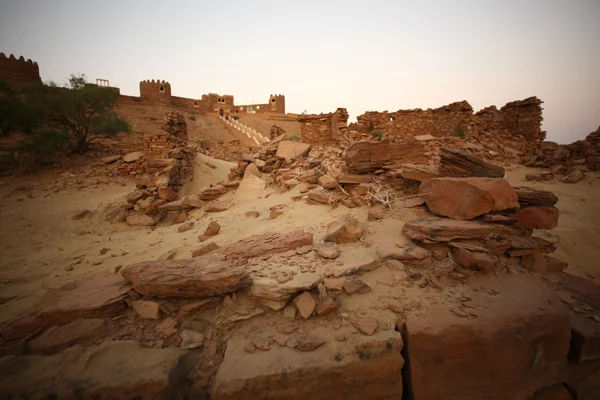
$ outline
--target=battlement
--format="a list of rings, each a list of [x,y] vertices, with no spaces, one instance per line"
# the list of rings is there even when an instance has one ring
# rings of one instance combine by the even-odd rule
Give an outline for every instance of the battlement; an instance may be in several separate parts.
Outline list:
[[[29,84],[41,84],[42,82],[40,76],[38,63],[33,61],[30,59],[25,60],[25,59],[22,55],[17,59],[12,53],[8,58],[4,53],[0,53],[0,78],[6,81],[10,85],[16,87]]]

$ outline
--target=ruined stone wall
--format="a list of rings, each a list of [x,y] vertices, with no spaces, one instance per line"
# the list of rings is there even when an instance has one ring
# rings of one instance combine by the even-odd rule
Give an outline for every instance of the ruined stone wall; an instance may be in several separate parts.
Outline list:
[[[302,115],[297,118],[301,125],[301,142],[308,143],[314,144],[319,143],[321,144],[339,141],[346,133],[348,128],[347,126],[348,114],[345,108],[338,108],[334,113],[315,115]]]
[[[494,106],[486,108],[474,115],[472,106],[466,101],[457,102],[435,109],[428,109],[400,110],[396,112],[368,112],[357,117],[357,123],[351,125],[350,129],[364,135],[376,135],[391,139],[406,139],[428,134],[437,137],[455,136],[467,138],[488,134],[495,136],[521,136],[525,141],[540,142],[545,136],[545,132],[541,131],[542,111],[541,105],[542,101],[535,96],[527,99],[508,103],[499,110]]]
[[[8,58],[4,53],[0,53],[0,79],[6,81],[10,86],[17,87],[28,84],[41,84],[42,82],[40,77],[38,64],[30,59],[26,61],[22,55],[18,60],[12,53]]]
[[[164,81],[156,80],[146,80],[140,82],[140,97],[143,103],[158,104],[172,104],[171,87],[169,83]]]

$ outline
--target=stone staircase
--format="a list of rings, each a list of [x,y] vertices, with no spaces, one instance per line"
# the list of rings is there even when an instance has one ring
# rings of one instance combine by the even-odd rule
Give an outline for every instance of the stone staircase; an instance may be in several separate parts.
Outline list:
[[[228,119],[222,116],[218,117],[226,124],[239,131],[243,133],[250,139],[254,141],[257,145],[261,145],[270,142],[270,139],[266,137],[256,130],[232,118]]]

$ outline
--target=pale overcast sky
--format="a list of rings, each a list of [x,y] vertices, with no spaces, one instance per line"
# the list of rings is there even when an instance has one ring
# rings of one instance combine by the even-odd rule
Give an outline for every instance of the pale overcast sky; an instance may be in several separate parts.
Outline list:
[[[162,79],[170,81],[174,95],[197,98],[208,92],[234,95],[236,104],[267,101],[269,94],[285,94],[288,112],[328,113],[339,107],[347,107],[352,119],[368,110],[390,110],[438,107],[455,101],[466,100],[477,110],[490,105],[503,106],[506,102],[536,95],[544,101],[544,127],[549,139],[563,143],[581,139],[600,125],[600,0],[436,1],[338,1],[316,0],[290,1],[168,1],[0,0],[0,51],[38,61],[42,79],[63,82],[70,73],[83,72],[92,80],[106,78],[124,94],[139,95],[139,80]]]

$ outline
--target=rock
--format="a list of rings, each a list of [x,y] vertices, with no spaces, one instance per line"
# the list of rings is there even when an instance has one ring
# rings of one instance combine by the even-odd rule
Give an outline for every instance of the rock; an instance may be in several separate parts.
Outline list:
[[[177,333],[178,329],[177,324],[178,326],[177,320],[170,317],[168,317],[160,323],[154,327],[155,332],[158,333],[159,337],[165,339],[169,338]]]
[[[283,308],[283,315],[285,319],[295,319],[296,314],[297,310],[296,306],[292,304],[288,305]]]
[[[333,224],[328,230],[324,240],[327,242],[344,243],[350,243],[359,240],[363,233],[363,228],[359,221],[350,214],[347,215]]]
[[[90,210],[86,209],[80,209],[82,210],[78,210],[72,214],[71,219],[74,220],[78,220],[82,219],[90,213]]]
[[[346,152],[346,163],[350,173],[356,173],[358,174],[372,172],[385,167],[392,168],[401,164],[427,162],[425,155],[425,147],[421,144],[417,142],[405,141],[391,143],[387,140],[379,142],[358,142],[351,145]]]
[[[596,399],[600,397],[600,361],[591,361],[582,363],[570,362],[568,364],[568,379],[566,385],[573,399],[590,400]]]
[[[251,282],[246,268],[240,267],[226,261],[220,261],[208,255],[206,256],[187,259],[164,261],[150,261],[133,264],[122,268],[121,273],[126,280],[132,283],[136,291],[147,296],[187,298],[217,296],[236,291],[247,287]]]
[[[123,161],[127,163],[130,163],[135,162],[139,160],[143,157],[143,153],[139,151],[137,152],[135,152],[129,153],[122,157]]]
[[[171,186],[166,186],[168,187],[159,187],[158,190],[158,197],[167,201],[173,201],[177,199],[177,194]]]
[[[353,323],[359,330],[365,334],[370,336],[374,334],[378,326],[378,323],[376,319],[371,317],[367,317],[363,318],[360,318],[353,322]]]
[[[349,294],[360,293],[368,293],[371,289],[365,282],[357,278],[352,278],[350,279],[346,279],[343,285],[344,290]]]
[[[441,393],[447,399],[457,398],[525,399],[540,389],[563,381],[565,377],[566,358],[570,340],[569,322],[564,307],[553,292],[538,277],[522,275],[509,275],[497,276],[491,275],[474,276],[468,286],[479,290],[469,292],[469,308],[464,309],[475,315],[470,318],[458,316],[444,304],[431,305],[419,317],[409,313],[406,324],[407,338],[410,344],[410,352],[412,392],[415,399],[438,399]],[[431,385],[431,376],[438,377],[435,385]],[[490,302],[489,293],[495,293],[494,300]],[[505,368],[510,361],[511,368]]]
[[[316,309],[316,311],[317,315],[322,316],[329,314],[336,311],[340,306],[340,303],[337,297],[330,297],[319,303]]]
[[[181,339],[181,343],[180,347],[185,350],[190,349],[198,348],[203,346],[204,334],[189,330],[183,330],[180,335]]]
[[[561,179],[560,178],[560,182],[565,183],[576,183],[583,179],[585,177],[584,173],[580,170],[576,169],[566,175]]]
[[[276,156],[283,158],[287,160],[291,160],[299,156],[306,155],[309,151],[311,147],[309,144],[297,142],[286,140],[282,140],[278,145]]]
[[[119,155],[113,155],[111,156],[107,156],[100,159],[102,163],[107,164],[111,164],[119,160],[123,156]]]
[[[199,257],[210,253],[220,248],[221,247],[214,242],[212,241],[210,242],[209,242],[192,252],[192,257]]]
[[[276,233],[267,233],[259,235],[255,235],[234,243],[223,248],[223,253],[230,259],[244,259],[271,254],[283,253],[289,250],[292,250],[305,245],[312,245],[313,238],[312,234],[300,230],[296,230],[286,234]]]
[[[327,290],[341,290],[344,288],[344,284],[346,280],[344,277],[336,278],[329,278],[325,277],[323,281],[324,285]]]
[[[543,180],[543,175],[540,173],[537,173],[533,174],[525,174],[525,180],[528,181],[539,181]]]
[[[154,185],[157,187],[167,187],[171,185],[172,184],[171,179],[168,175],[164,175],[157,177],[154,181]]]
[[[567,173],[567,169],[565,166],[561,165],[555,165],[557,166],[553,166],[551,169],[552,174],[557,175],[564,175]]]
[[[337,179],[337,182],[341,184],[353,184],[368,183],[369,179],[368,175],[346,174],[340,174]]]
[[[375,247],[377,255],[382,261],[393,259],[403,261],[416,261],[425,259],[430,257],[431,255],[429,251],[421,247],[417,246],[411,242],[407,242],[404,238],[391,236],[393,237],[386,237],[379,240],[375,243]],[[398,247],[398,243],[402,243],[402,247]]]
[[[257,336],[253,338],[252,342],[256,349],[263,350],[261,351],[266,351],[270,350],[269,343],[267,340],[259,336]]]
[[[181,390],[185,390],[187,376],[196,362],[194,355],[173,347],[161,349],[142,348],[136,341],[107,341],[98,345],[85,348],[77,346],[58,354],[49,356],[35,355],[5,357],[0,360],[0,369],[5,372],[0,379],[0,393],[9,398],[28,398],[35,399],[48,398],[65,399],[78,397],[83,399],[134,398],[154,399],[165,398],[174,399]]]
[[[402,164],[399,171],[401,176],[406,179],[418,181],[423,181],[425,180],[439,177],[439,172],[437,167],[432,165],[424,164]]]
[[[558,198],[552,193],[548,191],[539,190],[527,187],[520,187],[518,186],[514,188],[518,196],[519,203],[526,205],[546,205],[550,206],[554,205],[558,202]]]
[[[567,268],[568,267],[568,263],[553,257],[546,255],[544,257],[546,261],[546,271],[549,273],[554,273],[561,272]]]
[[[558,225],[559,211],[556,207],[550,206],[531,206],[522,208],[518,213],[512,214],[510,216],[519,220],[515,226],[517,227],[535,229],[553,229]]]
[[[425,200],[430,211],[435,214],[461,220],[468,220],[487,213],[504,210],[519,208],[518,197],[516,192],[506,180],[498,178],[437,178],[429,180],[421,184],[419,191]]]
[[[316,249],[318,255],[324,258],[330,259],[334,259],[338,257],[339,256],[339,252],[337,244],[329,242],[318,244]]]
[[[145,192],[140,190],[136,190],[127,194],[126,199],[127,202],[133,204],[137,203],[140,200],[142,200],[149,197],[148,193]]]
[[[326,343],[326,339],[320,337],[312,334],[308,334],[306,335],[302,335],[297,338],[297,344],[296,349],[302,351],[312,351],[318,347]]]
[[[519,221],[517,218],[509,217],[503,215],[495,214],[485,214],[483,217],[483,221],[508,225],[512,225],[518,222]]]
[[[413,240],[436,242],[447,242],[459,239],[484,239],[494,232],[501,234],[519,233],[515,229],[507,226],[477,221],[462,221],[443,218],[427,217],[422,218],[417,218],[407,222],[403,227],[402,231],[405,236]]]
[[[222,185],[216,185],[203,189],[201,192],[199,196],[201,200],[206,201],[214,200],[226,193],[230,190],[226,187]]]
[[[378,332],[375,336],[355,335],[354,340],[341,343],[332,343],[333,351],[323,347],[315,351],[285,356],[270,357],[268,362],[257,362],[257,354],[248,354],[243,349],[247,339],[235,338],[228,341],[223,362],[216,376],[212,396],[218,400],[249,399],[259,399],[267,393],[270,399],[302,399],[321,400],[338,399],[355,400],[368,398],[377,399],[402,398],[402,341],[399,332],[391,330]],[[325,338],[331,337],[327,330],[317,327],[311,334]],[[288,341],[287,346],[293,348],[293,338]],[[273,382],[287,382],[274,386]],[[304,344],[306,339],[299,341]]]
[[[442,148],[440,151],[440,163],[439,170],[440,176],[455,177],[478,177],[501,178],[506,174],[504,168],[491,164],[469,153],[468,151],[460,149]]]
[[[252,163],[251,163],[246,167],[245,172],[246,173],[251,173],[255,175],[256,177],[261,178],[262,176],[262,175],[256,164]]]
[[[245,216],[249,217],[253,217],[255,218],[259,217],[260,214],[258,212],[254,211],[249,211],[245,213]]]
[[[433,136],[429,134],[424,134],[426,135],[419,135],[414,137],[415,140],[422,141],[428,141],[437,139]]]
[[[422,197],[414,197],[412,198],[404,201],[404,207],[408,208],[412,208],[425,204],[425,199]]]
[[[339,186],[336,180],[328,175],[323,175],[318,178],[318,182],[323,188],[328,189],[335,189],[339,187]]]
[[[194,222],[192,221],[187,221],[178,227],[178,232],[181,233],[191,230],[194,226]]]
[[[320,189],[316,189],[309,192],[307,196],[309,200],[322,204],[331,204],[335,201],[335,197],[330,193],[324,190]]]
[[[170,251],[164,253],[156,259],[159,260],[170,260],[174,259],[179,249],[180,248],[176,248],[169,250]]]
[[[369,221],[380,220],[384,219],[386,211],[386,207],[380,204],[378,204],[370,207],[368,213],[368,219]]]
[[[162,204],[157,207],[158,211],[178,211],[187,210],[191,208],[193,208],[189,205],[183,204],[183,200],[176,200],[178,201],[174,201]]]
[[[181,198],[181,204],[185,206],[188,206],[192,208],[201,208],[205,205],[204,201],[200,198],[200,195],[186,195]]]
[[[214,201],[210,201],[212,202],[206,204],[205,209],[206,212],[222,212],[228,210],[235,203],[232,201],[224,201],[216,200]]]
[[[314,311],[316,306],[316,302],[312,296],[310,292],[304,292],[295,298],[294,299],[294,304],[303,318],[306,319],[310,317]]]
[[[453,258],[456,263],[462,267],[474,269],[489,273],[493,271],[495,264],[493,260],[487,253],[483,252],[472,251],[462,248],[453,247],[452,252]]]
[[[21,313],[19,318],[9,324],[2,327],[0,334],[5,344],[16,338],[22,338],[36,331],[42,331],[54,325],[65,325],[79,318],[89,318],[112,317],[125,308],[123,301],[127,293],[132,288],[118,275],[112,274],[90,275],[78,281],[68,283],[59,288],[48,291],[36,304]]]
[[[273,340],[279,344],[282,347],[286,346],[287,343],[290,339],[290,337],[286,335],[279,333],[278,333],[273,336]]]
[[[147,215],[143,214],[135,214],[133,215],[129,215],[126,220],[127,224],[131,226],[152,226],[156,225],[156,223],[153,218]]]
[[[52,354],[59,352],[69,347],[77,344],[85,346],[88,346],[99,340],[108,334],[109,328],[107,321],[103,319],[93,318],[81,318],[60,327],[54,326],[48,329],[43,333],[28,343],[28,347],[31,353]]]
[[[310,290],[316,287],[321,280],[320,274],[312,273],[293,274],[295,268],[289,267],[289,269],[281,271],[281,267],[279,273],[285,272],[287,276],[292,279],[279,280],[275,277],[261,276],[253,276],[253,282],[249,291],[251,296],[257,299],[264,305],[274,310],[278,310],[284,308],[291,296],[301,291]]]
[[[160,307],[158,303],[151,301],[138,300],[132,302],[132,306],[138,316],[144,319],[160,319]]]
[[[269,214],[269,218],[267,219],[271,220],[275,219],[280,216],[283,215],[283,211],[282,211],[275,209],[273,210],[271,210]]]
[[[206,236],[216,236],[219,232],[221,227],[217,222],[213,221],[211,221],[207,227],[203,235]]]

